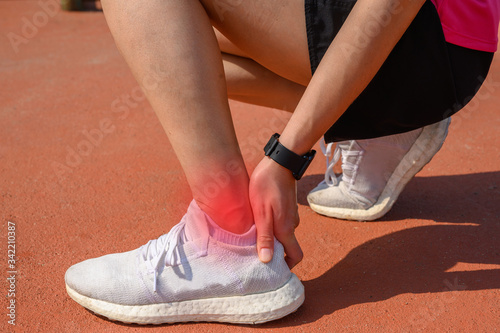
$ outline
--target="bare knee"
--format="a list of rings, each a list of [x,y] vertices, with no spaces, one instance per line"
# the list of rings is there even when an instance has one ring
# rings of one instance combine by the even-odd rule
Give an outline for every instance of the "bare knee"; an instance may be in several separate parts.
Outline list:
[[[236,10],[239,6],[243,4],[244,0],[199,0],[207,12],[209,17],[214,24],[218,26],[223,23],[227,15]]]

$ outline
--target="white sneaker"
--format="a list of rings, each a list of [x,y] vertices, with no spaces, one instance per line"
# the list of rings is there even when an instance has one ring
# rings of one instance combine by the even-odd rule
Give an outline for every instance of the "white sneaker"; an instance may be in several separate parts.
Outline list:
[[[295,311],[304,302],[304,288],[300,281],[288,268],[285,262],[283,246],[275,240],[275,253],[272,261],[264,265],[257,256],[255,226],[244,235],[232,234],[218,227],[193,201],[183,219],[166,234],[133,251],[109,255],[84,261],[69,268],[65,277],[67,292],[79,304],[96,313],[112,319],[128,323],[155,324],[194,321],[211,321],[252,324],[265,322],[281,318]]]
[[[322,149],[327,159],[327,169],[324,180],[308,194],[307,199],[311,208],[320,214],[341,219],[368,221],[378,219],[388,212],[406,185],[432,158],[439,151],[446,137],[450,120],[449,118],[440,122],[409,132],[375,139],[339,142],[333,154],[333,160],[328,161],[332,154],[332,143],[325,146],[322,142]],[[342,154],[342,175],[337,178],[333,171],[333,167],[340,157]]]

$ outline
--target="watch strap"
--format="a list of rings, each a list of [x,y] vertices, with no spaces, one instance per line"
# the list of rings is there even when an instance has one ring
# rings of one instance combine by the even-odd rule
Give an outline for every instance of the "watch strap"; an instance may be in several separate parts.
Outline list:
[[[279,142],[279,134],[275,133],[271,138],[267,144],[264,149],[266,155],[282,166],[292,171],[292,175],[298,180],[301,178],[304,173],[314,157],[316,152],[312,150],[306,154],[301,156],[291,151],[284,146]]]

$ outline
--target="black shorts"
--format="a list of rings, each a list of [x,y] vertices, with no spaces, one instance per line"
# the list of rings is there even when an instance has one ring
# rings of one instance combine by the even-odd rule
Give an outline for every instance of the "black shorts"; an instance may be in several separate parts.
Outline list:
[[[461,109],[476,93],[488,73],[493,57],[493,53],[473,50],[450,44],[445,41],[440,20],[434,5],[428,0],[368,86],[331,128],[325,133],[325,142],[331,142],[355,139],[365,139],[400,133],[416,129],[443,120]],[[352,0],[331,1],[327,0],[305,0],[305,10],[309,52],[312,74],[315,71],[328,47],[349,14],[356,1]],[[383,20],[388,17],[374,17],[375,23],[384,24]]]

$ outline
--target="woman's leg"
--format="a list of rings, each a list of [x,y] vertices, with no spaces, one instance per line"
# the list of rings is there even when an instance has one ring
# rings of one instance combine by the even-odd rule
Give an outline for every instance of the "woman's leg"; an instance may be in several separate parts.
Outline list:
[[[270,71],[251,59],[224,53],[222,55],[227,85],[228,98],[243,102],[282,110],[290,112],[294,111],[305,90],[305,86],[296,83],[286,79]]]
[[[251,104],[263,106],[282,110],[290,112],[294,111],[305,90],[305,86],[286,79],[271,71],[258,63],[242,51],[216,29],[214,29],[216,36],[222,55],[224,70],[226,78],[228,97],[231,99]]]
[[[203,1],[203,5],[196,0],[174,1],[151,0],[118,2],[112,1],[103,1],[103,7],[109,26],[118,46],[157,114],[182,165],[194,197],[200,207],[224,229],[237,233],[245,232],[254,223],[248,197],[248,176],[237,143],[227,101],[227,94],[221,54],[210,21],[233,40],[238,47],[282,75],[296,81],[307,81],[310,77],[305,29],[291,23],[304,21],[302,1],[277,1],[270,3],[266,1]],[[280,14],[288,18],[282,23],[290,26],[278,26],[271,24]],[[289,52],[298,56],[282,59],[279,55]],[[296,41],[302,30],[302,44]],[[275,6],[274,10],[262,7]],[[217,180],[215,187],[213,180]]]

